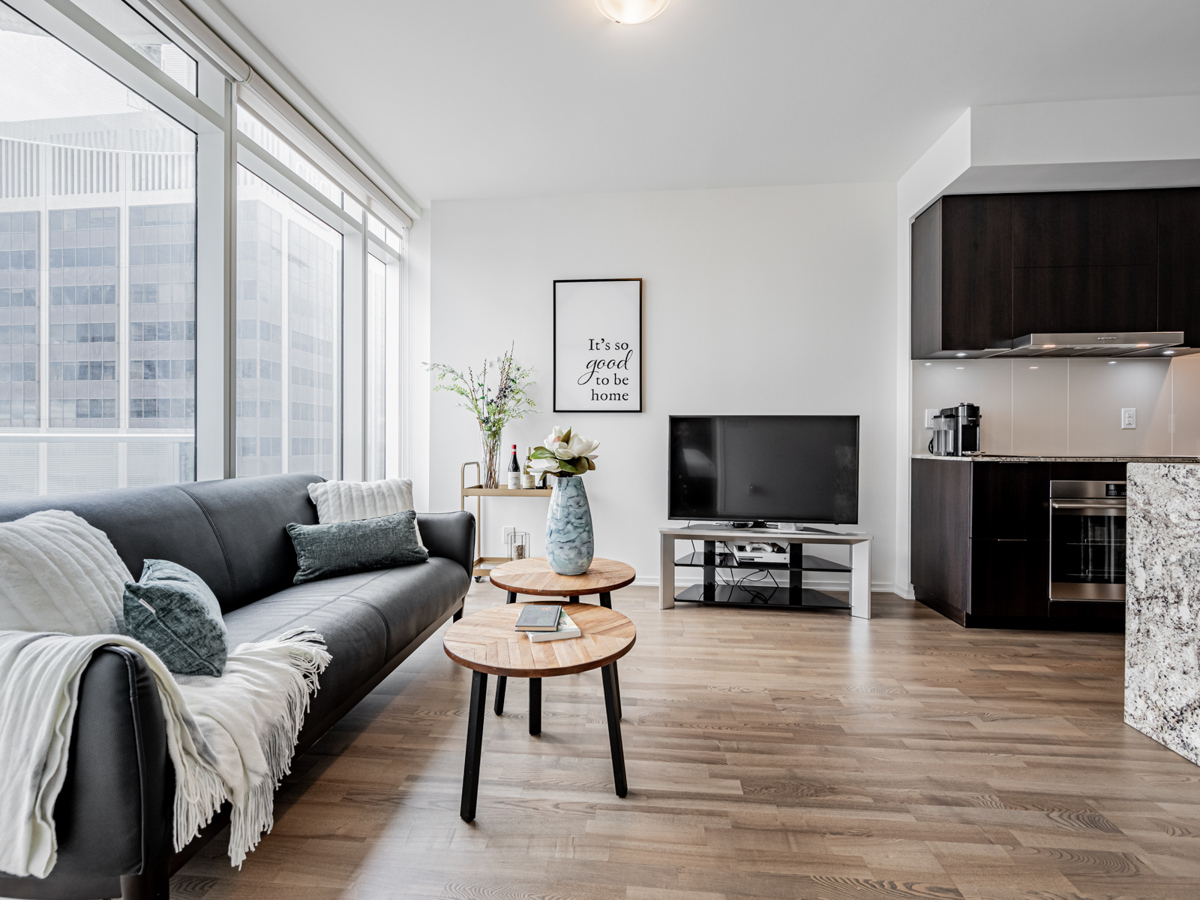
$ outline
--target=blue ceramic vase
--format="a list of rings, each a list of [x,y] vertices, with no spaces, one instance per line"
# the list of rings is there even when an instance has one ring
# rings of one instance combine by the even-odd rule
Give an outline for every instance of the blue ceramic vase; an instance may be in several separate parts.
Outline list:
[[[593,529],[589,506],[582,478],[575,476],[553,477],[552,494],[549,505],[546,538],[546,551],[548,564],[555,573],[563,575],[581,575],[587,571],[593,559],[594,547]]]

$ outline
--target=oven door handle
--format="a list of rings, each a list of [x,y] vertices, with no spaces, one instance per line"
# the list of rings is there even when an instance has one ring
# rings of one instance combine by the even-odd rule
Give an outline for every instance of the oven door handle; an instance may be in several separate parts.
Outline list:
[[[1118,510],[1124,510],[1128,507],[1125,501],[1104,502],[1100,501],[1063,501],[1051,501],[1051,508],[1056,509],[1073,510],[1090,509],[1105,510],[1109,511]]]

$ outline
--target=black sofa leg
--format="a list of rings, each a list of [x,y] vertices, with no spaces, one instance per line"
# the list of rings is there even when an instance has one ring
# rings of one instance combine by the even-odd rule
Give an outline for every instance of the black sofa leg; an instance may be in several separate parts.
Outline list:
[[[453,621],[456,622],[462,619],[464,612],[463,608],[459,608],[453,615]]]
[[[121,900],[170,900],[170,880],[166,861],[156,861],[148,866],[146,871],[139,875],[122,876],[120,880],[121,890]]]

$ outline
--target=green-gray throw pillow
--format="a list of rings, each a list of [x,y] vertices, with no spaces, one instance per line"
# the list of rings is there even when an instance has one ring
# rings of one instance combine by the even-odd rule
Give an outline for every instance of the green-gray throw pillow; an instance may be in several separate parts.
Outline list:
[[[335,575],[411,564],[428,560],[428,551],[420,544],[416,530],[416,511],[406,510],[389,516],[320,525],[290,524],[286,526],[295,548],[299,569],[293,580],[297,584]]]
[[[182,566],[165,560],[146,559],[140,581],[126,583],[123,598],[123,610],[127,635],[143,643],[156,653],[171,672],[175,674],[221,676],[228,654],[227,634],[217,597],[199,576]]]

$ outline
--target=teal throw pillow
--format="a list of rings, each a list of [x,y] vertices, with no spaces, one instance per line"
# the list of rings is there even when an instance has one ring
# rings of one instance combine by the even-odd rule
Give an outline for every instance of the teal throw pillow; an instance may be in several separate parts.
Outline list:
[[[154,651],[173,674],[221,676],[229,653],[227,635],[217,597],[199,576],[182,566],[165,560],[146,559],[140,581],[126,583],[123,598],[123,608],[126,633]]]
[[[320,525],[288,524],[286,528],[295,548],[299,569],[293,580],[297,584],[335,575],[375,569],[390,568],[428,560],[428,552],[420,543],[416,529],[416,511],[406,510],[395,514],[381,517]]]

